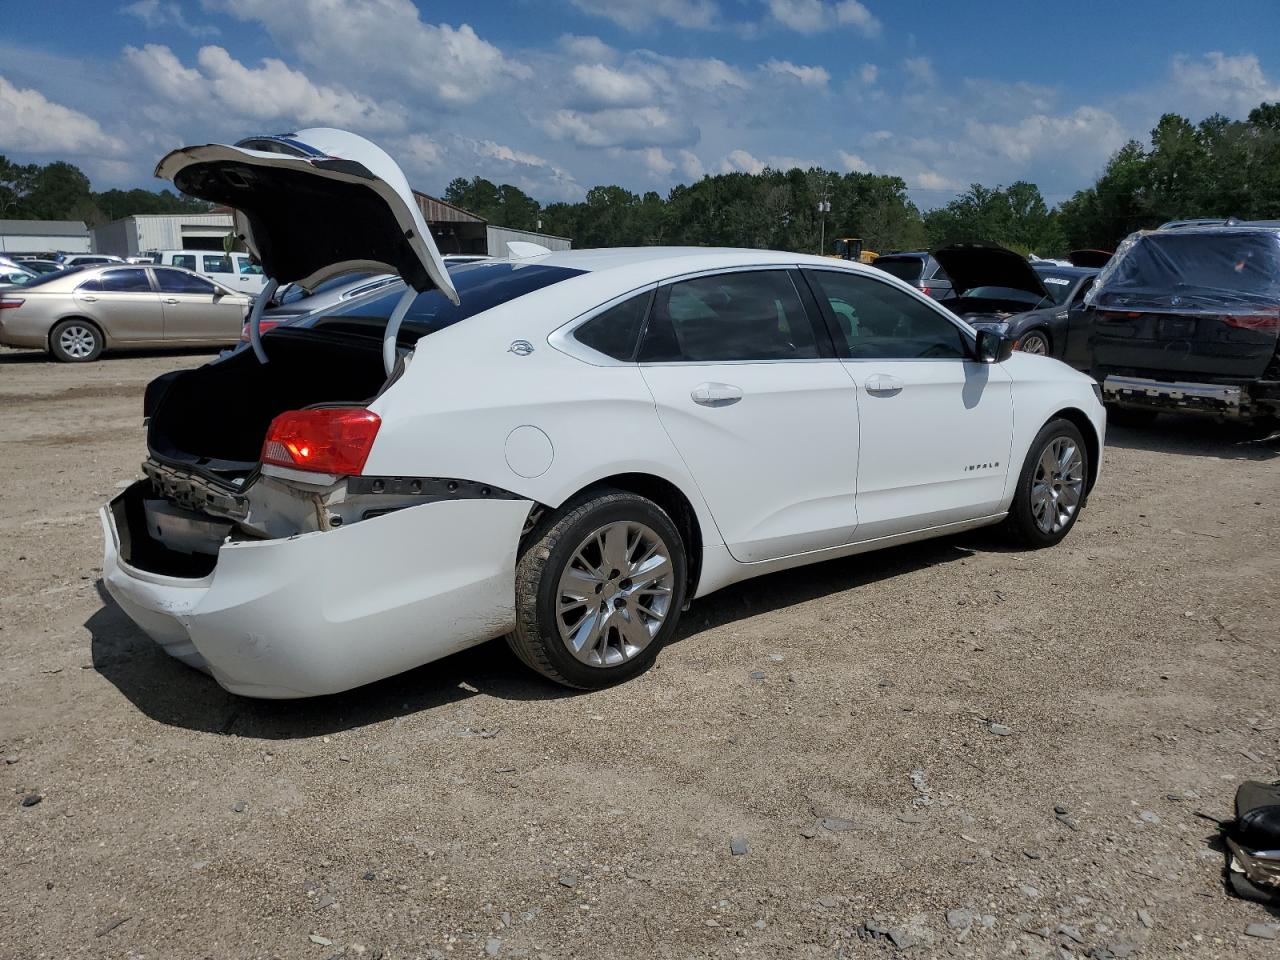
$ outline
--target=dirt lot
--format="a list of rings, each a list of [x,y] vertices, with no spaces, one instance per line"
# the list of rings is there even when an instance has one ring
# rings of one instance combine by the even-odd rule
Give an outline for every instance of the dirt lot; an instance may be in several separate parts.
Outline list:
[[[139,400],[151,376],[202,361],[202,355],[115,358],[77,368],[6,350],[0,354],[0,778],[0,957],[561,957],[1116,956],[1275,957],[1277,943],[1244,935],[1247,925],[1277,918],[1225,894],[1214,826],[1195,811],[1226,817],[1238,780],[1277,777],[1280,616],[1280,441],[1241,443],[1208,424],[1171,420],[1145,432],[1113,430],[1101,483],[1075,532],[1058,549],[1009,553],[987,534],[935,542],[768,577],[698,602],[650,675],[611,691],[576,696],[537,680],[498,642],[357,692],[318,701],[271,703],[237,699],[160,652],[101,594],[98,506],[137,471],[144,449]]]

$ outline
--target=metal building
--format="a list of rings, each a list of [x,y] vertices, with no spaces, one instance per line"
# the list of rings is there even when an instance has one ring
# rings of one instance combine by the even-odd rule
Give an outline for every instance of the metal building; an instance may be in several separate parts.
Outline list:
[[[213,211],[207,214],[172,214],[136,215],[117,220],[94,229],[93,234],[95,252],[126,257],[153,250],[205,249],[222,251],[224,239],[233,229],[233,219],[230,212]]]
[[[44,220],[0,220],[0,253],[88,253],[92,251],[90,232],[83,221]]]
[[[571,239],[533,232],[491,225],[486,226],[488,256],[504,257],[508,256],[507,241],[521,241],[539,244],[552,250],[571,250],[572,243]]]

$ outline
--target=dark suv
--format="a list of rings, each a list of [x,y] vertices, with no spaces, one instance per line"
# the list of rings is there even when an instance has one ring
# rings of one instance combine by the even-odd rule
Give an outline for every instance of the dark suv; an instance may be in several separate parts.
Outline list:
[[[916,287],[926,294],[940,300],[953,296],[953,286],[951,280],[936,260],[928,252],[903,252],[881,255],[875,259],[872,265],[899,278]]]
[[[1161,410],[1203,412],[1225,419],[1273,423],[1280,414],[1280,357],[1276,356],[1280,326],[1280,228],[1242,225],[1164,229],[1131,235],[1104,270],[1087,299],[1094,309],[1091,372],[1101,384],[1116,423],[1150,420]]]

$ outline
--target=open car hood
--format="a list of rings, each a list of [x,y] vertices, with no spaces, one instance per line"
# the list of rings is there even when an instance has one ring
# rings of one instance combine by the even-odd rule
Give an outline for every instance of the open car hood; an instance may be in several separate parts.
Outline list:
[[[156,176],[172,181],[182,193],[234,208],[235,232],[262,264],[265,274],[282,285],[295,281],[309,288],[332,277],[357,270],[397,273],[419,292],[438,288],[456,304],[459,298],[403,172],[387,153],[363,137],[338,129],[314,128],[287,135],[252,137],[233,145],[213,144],[183,147],[166,155],[156,167]]]
[[[1051,296],[1040,278],[1025,257],[998,245],[981,241],[952,244],[932,251],[932,255],[951,279],[957,294],[962,295],[968,290],[985,286],[1013,288],[1045,297]]]

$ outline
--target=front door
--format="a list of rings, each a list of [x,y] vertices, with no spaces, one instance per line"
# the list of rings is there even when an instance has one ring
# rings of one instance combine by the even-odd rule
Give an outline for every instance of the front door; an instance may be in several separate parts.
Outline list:
[[[857,500],[859,542],[996,514],[1002,499],[1011,451],[1013,414],[1010,379],[1000,367],[971,360],[970,337],[954,319],[922,297],[875,278],[850,272],[815,269],[806,271],[818,299],[826,309],[848,374],[859,389],[861,426]]]
[[[145,268],[141,267],[110,268],[83,282],[76,288],[75,299],[84,305],[85,313],[100,323],[110,341],[122,344],[162,341],[163,335],[163,311],[158,296],[152,287]]]
[[[859,435],[857,396],[831,346],[803,304],[791,270],[778,268],[715,273],[660,286],[639,355],[642,373],[654,397],[661,422],[691,472],[733,557],[742,562],[760,561],[851,543],[858,520],[854,502]]]
[[[183,270],[155,266],[153,270],[160,291],[164,314],[164,340],[176,342],[233,342],[239,339],[244,325],[247,303],[243,297],[220,289],[207,280]]]

